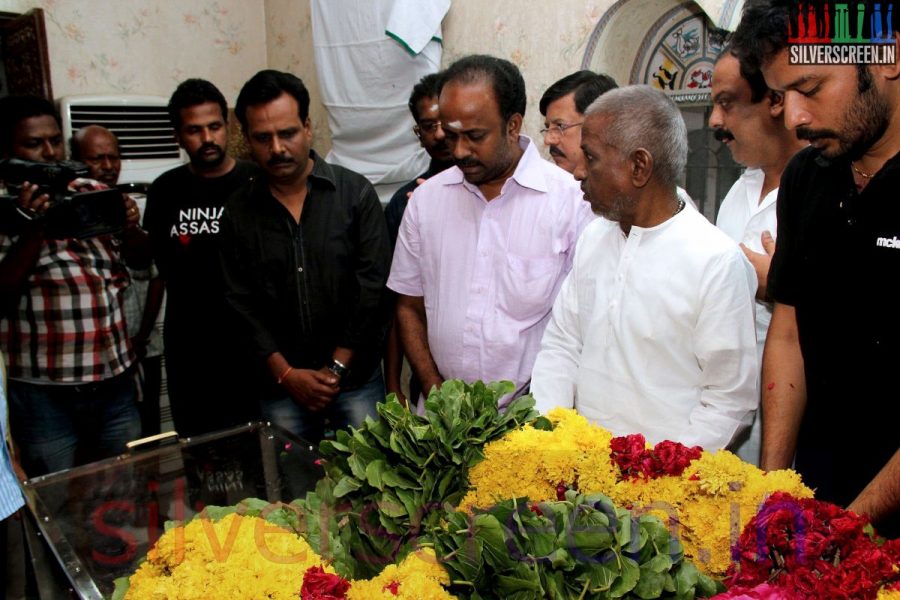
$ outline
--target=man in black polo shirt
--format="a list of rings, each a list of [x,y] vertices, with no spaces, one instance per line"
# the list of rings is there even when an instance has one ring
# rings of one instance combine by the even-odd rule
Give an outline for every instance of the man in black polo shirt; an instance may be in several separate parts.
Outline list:
[[[880,533],[892,538],[900,534],[900,456],[896,421],[887,417],[898,397],[897,374],[900,363],[900,311],[896,305],[900,274],[900,154],[900,120],[895,115],[900,105],[900,65],[790,65],[788,48],[789,2],[769,0],[748,3],[733,40],[737,54],[751,68],[760,67],[770,88],[784,94],[785,125],[812,145],[796,155],[784,172],[777,201],[778,237],[767,286],[775,306],[766,344],[763,371],[763,430],[762,467],[770,469],[789,467],[796,450],[796,468],[820,499],[832,501],[869,516]]]
[[[229,198],[222,221],[223,246],[222,259],[228,302],[239,315],[253,351],[270,376],[261,384],[263,416],[314,443],[322,438],[326,416],[333,427],[359,426],[367,415],[375,415],[375,404],[385,398],[380,358],[388,311],[384,291],[391,260],[388,234],[379,200],[371,184],[362,175],[327,163],[311,149],[312,129],[308,115],[309,95],[301,80],[290,74],[266,69],[249,80],[239,94],[236,110],[252,154],[265,175]]]

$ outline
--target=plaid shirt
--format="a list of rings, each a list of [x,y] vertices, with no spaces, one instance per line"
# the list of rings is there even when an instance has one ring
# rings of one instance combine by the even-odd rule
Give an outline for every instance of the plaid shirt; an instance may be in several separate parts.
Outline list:
[[[129,277],[111,236],[102,236],[86,239],[46,240],[37,261],[28,276],[28,288],[20,298],[14,317],[0,320],[0,342],[8,361],[9,378],[42,382],[67,383],[83,383],[103,380],[124,372],[135,359],[127,333],[123,307],[123,292],[129,284]],[[15,242],[14,238],[0,235],[0,260],[4,259]]]

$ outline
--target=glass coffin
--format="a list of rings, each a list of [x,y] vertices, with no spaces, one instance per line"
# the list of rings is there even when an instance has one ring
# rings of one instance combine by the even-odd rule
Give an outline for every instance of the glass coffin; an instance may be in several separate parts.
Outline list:
[[[209,505],[228,506],[250,497],[287,503],[313,489],[322,471],[315,463],[316,455],[308,444],[277,426],[259,423],[187,439],[148,450],[139,450],[113,458],[29,480],[25,486],[28,504],[50,548],[62,567],[75,591],[84,599],[108,598],[113,591],[115,578],[132,574],[160,534],[166,521],[186,521]]]

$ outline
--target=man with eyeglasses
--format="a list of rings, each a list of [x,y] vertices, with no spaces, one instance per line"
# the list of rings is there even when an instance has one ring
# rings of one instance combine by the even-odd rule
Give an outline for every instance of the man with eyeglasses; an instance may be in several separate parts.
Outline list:
[[[439,106],[438,108],[439,92],[438,84],[440,73],[433,73],[425,76],[413,87],[408,106],[415,122],[413,130],[421,145],[431,158],[429,168],[423,173],[397,190],[386,207],[385,213],[392,246],[396,243],[399,227],[410,195],[421,182],[454,165],[452,155],[445,139],[436,135],[440,125]]]
[[[582,156],[581,146],[581,130],[585,117],[584,113],[588,106],[603,94],[618,87],[614,79],[606,74],[598,74],[588,70],[581,70],[565,77],[554,83],[546,90],[539,103],[540,112],[545,117],[544,126],[540,131],[552,159],[559,167],[573,174]],[[687,191],[677,186],[676,191],[679,198],[692,208],[697,209],[696,204]]]
[[[413,130],[421,145],[431,158],[429,168],[423,173],[397,190],[384,211],[392,248],[395,246],[401,221],[410,196],[419,184],[453,165],[452,155],[445,140],[436,133],[440,127],[439,106],[439,73],[433,73],[425,76],[413,87],[408,106],[415,122]],[[385,352],[385,383],[387,392],[397,394],[401,401],[406,401],[400,383],[403,355],[398,328],[395,320],[389,331]],[[414,375],[410,382],[410,395],[418,396],[418,384]]]
[[[584,120],[584,112],[591,103],[604,93],[617,87],[616,81],[608,75],[595,73],[588,70],[581,70],[562,78],[547,89],[539,102],[539,109],[544,118],[544,128],[540,131],[551,158],[557,165],[568,172],[573,173],[582,155],[580,147],[581,141],[580,128]]]
[[[452,64],[441,77],[439,106],[441,125],[436,136],[446,139],[456,165],[427,181],[415,190],[401,224],[388,287],[399,294],[396,313],[405,352],[426,393],[449,378],[490,381],[507,380],[514,382],[516,396],[529,388],[531,371],[556,293],[570,268],[576,240],[593,216],[573,177],[541,157],[532,141],[520,133],[526,102],[525,86],[520,71],[509,61],[489,56],[468,56]]]

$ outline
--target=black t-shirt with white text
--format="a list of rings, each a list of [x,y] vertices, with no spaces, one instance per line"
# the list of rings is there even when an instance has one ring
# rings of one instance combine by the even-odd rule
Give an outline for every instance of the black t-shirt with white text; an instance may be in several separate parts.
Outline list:
[[[166,283],[167,299],[165,328],[167,340],[177,340],[178,350],[187,354],[199,347],[207,348],[211,338],[215,339],[223,334],[224,302],[219,262],[219,222],[226,199],[237,189],[251,181],[260,171],[255,164],[237,160],[235,167],[227,174],[212,179],[194,175],[187,164],[167,172],[155,180],[149,191],[144,225],[150,236],[155,261]]]

